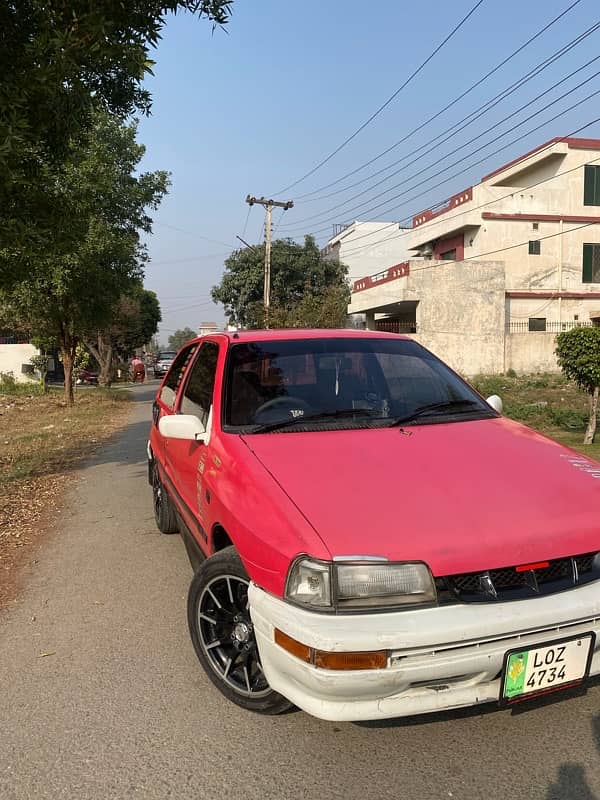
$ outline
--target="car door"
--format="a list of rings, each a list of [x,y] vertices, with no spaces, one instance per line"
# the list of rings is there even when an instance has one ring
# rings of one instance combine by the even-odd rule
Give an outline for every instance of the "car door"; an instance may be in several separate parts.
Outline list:
[[[158,432],[158,420],[165,414],[174,413],[177,393],[190,362],[199,344],[195,342],[181,349],[164,379],[153,405],[152,411],[153,421],[153,428],[151,434],[151,440],[154,456],[162,467],[166,469],[166,451],[165,440]]]
[[[217,366],[219,355],[219,344],[212,340],[202,342],[196,355],[188,370],[176,403],[176,412],[182,414],[190,414],[199,418],[207,432],[203,442],[174,439],[166,440],[167,468],[171,482],[177,493],[175,499],[178,504],[185,523],[202,546],[207,543],[207,532],[210,528],[210,522],[208,518],[209,502],[204,484],[205,471],[209,469],[214,431],[213,420],[213,411]]]

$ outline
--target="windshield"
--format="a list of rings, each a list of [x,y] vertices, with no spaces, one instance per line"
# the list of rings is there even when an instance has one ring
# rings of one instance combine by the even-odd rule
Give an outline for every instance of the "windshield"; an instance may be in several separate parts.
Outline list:
[[[163,352],[159,353],[158,358],[158,360],[174,360],[177,354],[177,353],[173,351],[169,351],[167,352]]]
[[[224,427],[253,432],[270,428],[291,430],[322,429],[324,425],[336,427],[377,427],[405,421],[421,424],[453,419],[468,419],[496,416],[490,407],[463,381],[439,360],[412,340],[347,337],[268,341],[235,344],[230,347],[225,382]]]

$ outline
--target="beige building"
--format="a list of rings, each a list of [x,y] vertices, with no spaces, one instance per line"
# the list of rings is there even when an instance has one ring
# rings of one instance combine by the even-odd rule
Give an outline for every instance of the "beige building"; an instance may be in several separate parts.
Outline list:
[[[393,263],[354,282],[349,313],[366,313],[369,327],[409,332],[464,374],[507,371],[528,372],[557,370],[554,348],[555,333],[577,325],[600,324],[600,139],[554,139],[484,177],[481,182],[458,193],[441,207],[425,210],[414,217],[411,229],[402,237],[413,257],[402,263]]]

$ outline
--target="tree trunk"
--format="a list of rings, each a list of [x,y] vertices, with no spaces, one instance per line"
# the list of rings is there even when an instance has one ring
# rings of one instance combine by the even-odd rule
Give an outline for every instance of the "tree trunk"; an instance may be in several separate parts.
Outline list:
[[[90,352],[98,362],[100,369],[98,381],[99,385],[110,387],[112,380],[112,370],[113,346],[109,338],[105,338],[102,332],[98,332],[97,341],[97,345],[90,342],[86,342],[86,346]]]
[[[594,440],[596,428],[596,422],[598,406],[599,392],[599,387],[595,386],[593,392],[590,396],[590,414],[587,428],[584,439],[584,444],[592,444]]]
[[[64,375],[65,400],[68,405],[72,405],[74,402],[73,379],[73,373],[74,355],[70,347],[61,347],[61,352],[63,361]]]
[[[77,344],[77,340],[72,334],[67,324],[61,322],[61,330],[59,342],[63,363],[65,381],[64,382],[65,400],[68,405],[74,405],[74,400],[73,368],[75,360]]]

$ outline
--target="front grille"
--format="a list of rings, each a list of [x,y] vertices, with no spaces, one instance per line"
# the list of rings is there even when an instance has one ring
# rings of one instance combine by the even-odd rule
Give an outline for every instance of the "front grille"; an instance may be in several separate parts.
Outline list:
[[[501,568],[484,572],[470,573],[448,576],[441,579],[445,589],[452,596],[464,602],[505,601],[555,593],[596,580],[600,579],[600,553],[594,552],[550,561],[548,567],[521,571],[517,571],[516,567]]]

